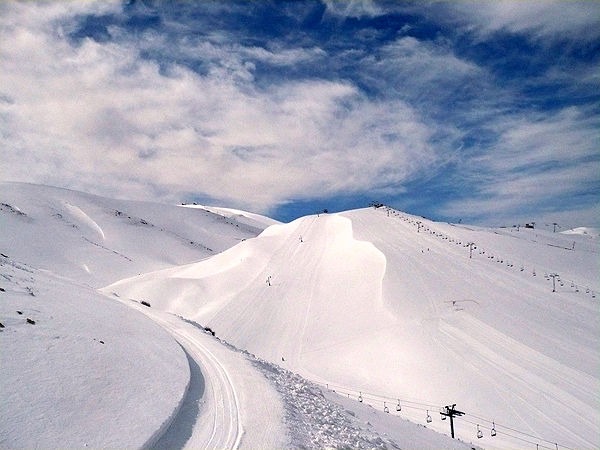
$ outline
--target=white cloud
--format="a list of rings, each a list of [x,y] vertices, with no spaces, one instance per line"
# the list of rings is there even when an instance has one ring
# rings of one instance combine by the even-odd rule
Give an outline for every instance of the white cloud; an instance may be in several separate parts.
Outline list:
[[[493,151],[474,161],[496,172],[524,170],[530,170],[551,164],[555,166],[575,164],[585,157],[595,156],[599,147],[598,136],[598,121],[596,117],[586,118],[577,107],[567,107],[555,115],[536,120],[532,117],[506,120],[496,125],[498,129],[503,127],[501,139]]]
[[[384,11],[377,2],[370,0],[349,0],[345,1],[331,0],[325,0],[327,7],[327,12],[334,16],[360,18],[364,16],[373,17],[381,15]]]
[[[506,0],[502,1],[456,2],[449,2],[446,6],[450,9],[453,19],[470,27],[484,36],[497,31],[506,31],[514,33],[527,33],[536,37],[561,37],[593,40],[597,39],[600,29],[600,3],[596,1],[564,1],[560,0],[524,1]]]
[[[2,20],[1,79],[2,108],[3,133],[2,138],[2,179],[44,183],[122,197],[154,199],[160,185],[167,189],[161,200],[176,201],[187,193],[199,193],[262,212],[289,200],[381,189],[393,184],[397,185],[426,170],[438,158],[428,142],[432,134],[412,108],[400,101],[377,102],[366,99],[351,83],[316,80],[279,83],[277,87],[258,89],[253,83],[253,66],[247,58],[264,58],[282,65],[323,56],[319,50],[266,52],[252,48],[219,47],[208,43],[197,51],[212,51],[210,70],[203,76],[181,66],[172,66],[167,75],[155,62],[139,58],[139,47],[162,44],[161,38],[152,42],[142,39],[99,43],[88,38],[75,47],[56,28],[56,23],[68,24],[67,18],[80,11],[59,10],[45,17],[46,7],[34,2],[5,7],[6,16]],[[29,18],[20,23],[16,15]]]
[[[451,201],[440,210],[444,214],[455,217],[476,217],[489,224],[504,224],[508,218],[528,220],[525,211],[535,211],[543,221],[558,217],[574,226],[588,225],[597,226],[600,217],[595,215],[596,207],[585,207],[596,193],[600,182],[600,161],[598,155],[598,121],[596,117],[587,118],[576,107],[568,107],[552,116],[537,118],[528,117],[506,119],[493,125],[500,134],[500,138],[496,144],[485,150],[482,156],[463,161],[460,175],[465,185],[477,186],[475,191],[471,192],[469,198]],[[577,223],[575,219],[585,221]]]

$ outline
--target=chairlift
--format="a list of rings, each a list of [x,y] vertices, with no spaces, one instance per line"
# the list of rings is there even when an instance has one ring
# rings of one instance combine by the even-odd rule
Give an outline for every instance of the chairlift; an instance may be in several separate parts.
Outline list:
[[[362,395],[360,391],[359,392],[358,401],[362,403],[363,401]]]
[[[477,425],[477,438],[482,438],[483,436],[483,432],[480,430],[479,425],[478,423]]]
[[[389,413],[390,412],[388,406],[387,408],[386,402],[384,402],[384,406],[383,410],[385,413]]]
[[[590,291],[588,286],[586,289],[586,293],[589,293]]]
[[[432,422],[432,418],[427,409],[427,414],[426,419],[427,423],[431,423]]]
[[[492,437],[496,436],[497,433],[495,429],[495,423],[493,422],[492,421],[493,425],[490,433]]]
[[[396,406],[396,410],[397,412],[401,411],[401,408],[400,401],[398,398],[398,404]]]

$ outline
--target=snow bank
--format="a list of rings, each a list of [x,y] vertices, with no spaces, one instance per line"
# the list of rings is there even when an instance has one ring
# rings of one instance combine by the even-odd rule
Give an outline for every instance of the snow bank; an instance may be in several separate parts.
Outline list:
[[[8,258],[0,257],[0,298],[2,302],[0,313],[0,394],[0,448],[31,449],[97,448],[108,449],[141,448],[172,417],[185,393],[189,380],[189,367],[184,353],[172,337],[143,315],[86,287],[77,285]]]
[[[563,234],[575,234],[588,235],[588,236],[596,238],[600,236],[600,229],[587,227],[579,227],[569,230],[567,230],[560,233]]]

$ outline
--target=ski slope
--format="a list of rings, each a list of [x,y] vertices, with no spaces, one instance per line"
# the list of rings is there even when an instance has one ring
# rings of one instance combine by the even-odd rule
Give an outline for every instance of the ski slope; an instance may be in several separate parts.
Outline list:
[[[405,405],[398,414],[448,434],[449,425],[440,420],[439,408],[454,403],[466,416],[455,419],[456,436],[488,448],[556,448],[597,448],[599,443],[598,338],[598,239],[596,235],[555,233],[528,229],[486,229],[434,222],[381,207],[336,214],[304,217],[289,224],[272,225],[261,234],[208,259],[179,267],[149,273],[109,285],[104,291],[140,301],[210,326],[220,337],[267,360],[352,397],[395,410],[396,402]],[[556,274],[556,292],[552,292],[552,275]],[[477,439],[478,429],[485,433],[485,438]]]

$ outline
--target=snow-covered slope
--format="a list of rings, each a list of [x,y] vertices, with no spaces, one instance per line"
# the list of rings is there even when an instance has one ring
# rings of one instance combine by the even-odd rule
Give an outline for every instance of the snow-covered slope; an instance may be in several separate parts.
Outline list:
[[[267,225],[258,220],[241,220],[200,209],[184,208],[173,205],[110,199],[74,191],[44,186],[21,183],[0,183],[0,248],[3,253],[37,268],[50,270],[58,274],[98,287],[133,275],[192,262],[217,254],[241,241],[258,235]]]
[[[478,427],[487,437],[477,442],[486,448],[519,448],[567,446],[574,448],[597,448],[599,443],[599,377],[598,240],[588,235],[568,235],[528,229],[486,229],[439,223],[381,208],[301,218],[289,224],[271,226],[258,236],[204,261],[124,280],[104,289],[191,318],[212,328],[225,340],[313,380],[334,386],[338,392],[372,401],[381,408],[402,403],[401,416],[423,422],[428,414],[434,417],[428,427],[448,433],[448,421],[442,422],[437,408],[454,403],[467,415],[454,421],[458,438],[476,441]],[[498,435],[490,437],[492,427]]]
[[[107,298],[96,291],[7,258],[0,257],[0,421],[0,449],[81,449],[85,448],[110,449],[141,448],[168,425],[186,391],[189,380],[189,366],[183,351],[170,335],[149,319],[120,303]]]
[[[183,204],[182,207],[197,209],[201,209],[229,218],[235,219],[237,223],[242,223],[256,228],[263,229],[271,225],[277,224],[281,223],[268,217],[235,209],[220,207]]]

